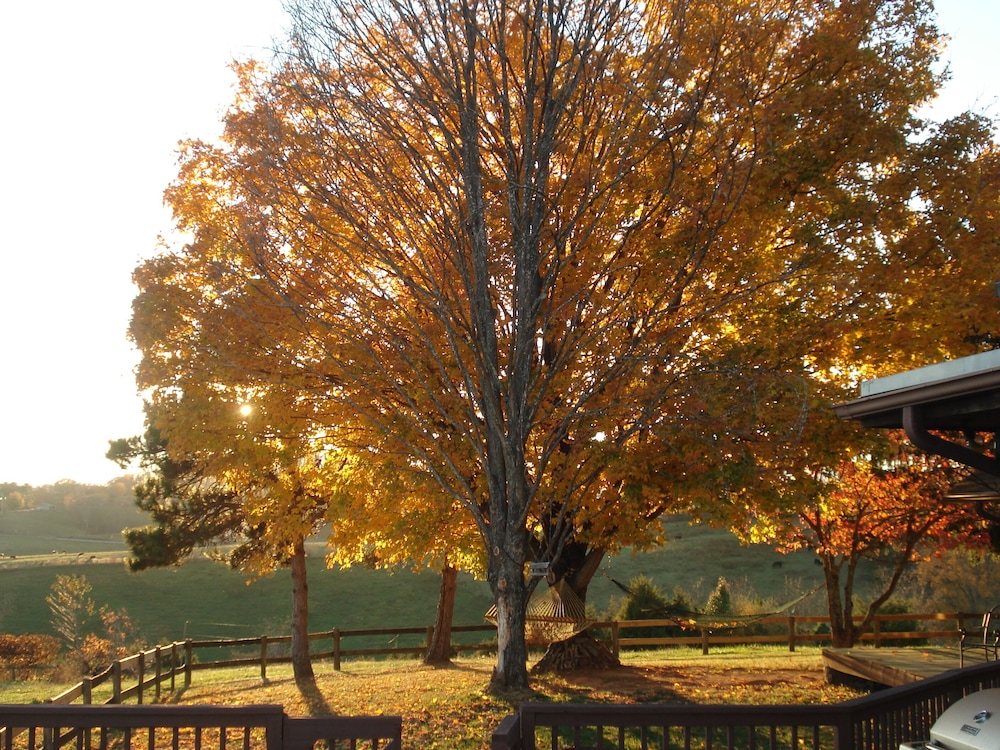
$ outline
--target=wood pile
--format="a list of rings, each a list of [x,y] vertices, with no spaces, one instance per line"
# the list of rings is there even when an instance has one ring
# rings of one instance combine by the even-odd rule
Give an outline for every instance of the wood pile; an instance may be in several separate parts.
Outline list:
[[[580,669],[610,669],[620,666],[620,662],[605,644],[582,632],[568,639],[550,644],[542,659],[532,667],[532,673],[565,672]]]

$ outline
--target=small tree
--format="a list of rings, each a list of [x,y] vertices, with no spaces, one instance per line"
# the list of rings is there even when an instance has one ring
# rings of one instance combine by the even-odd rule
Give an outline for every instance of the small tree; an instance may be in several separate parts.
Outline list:
[[[265,575],[286,564],[290,569],[292,581],[292,610],[291,627],[293,672],[299,684],[313,681],[308,635],[308,594],[305,539],[321,525],[327,507],[314,486],[315,462],[302,459],[299,441],[285,439],[286,450],[270,449],[273,443],[262,440],[264,447],[245,435],[231,444],[240,444],[242,451],[217,451],[213,458],[203,458],[210,451],[213,435],[207,430],[190,429],[209,444],[200,450],[196,439],[183,450],[170,451],[167,440],[155,425],[158,418],[173,426],[174,434],[184,431],[185,418],[198,418],[194,414],[204,415],[209,409],[166,400],[167,406],[147,406],[148,429],[143,436],[113,441],[107,457],[123,466],[137,459],[150,474],[135,488],[136,504],[153,517],[154,525],[124,530],[125,538],[131,554],[127,564],[132,571],[180,564],[199,546],[221,540],[235,543],[223,559],[232,568],[256,576]],[[287,510],[282,514],[274,513],[275,503]]]
[[[983,535],[977,533],[983,522],[966,506],[942,501],[959,476],[956,469],[940,459],[916,454],[900,433],[891,433],[885,450],[844,462],[826,478],[824,490],[798,511],[784,516],[773,531],[778,535],[781,551],[808,548],[814,550],[823,567],[833,646],[852,647],[882,606],[890,599],[908,565],[962,544],[973,547],[987,543]],[[869,601],[859,622],[854,621],[859,565],[865,559],[889,571],[880,589]]]
[[[30,677],[33,669],[41,665],[51,664],[57,656],[61,648],[61,644],[58,638],[49,635],[29,634],[17,635],[9,634],[0,634],[0,665],[10,670],[11,679],[25,678]]]
[[[57,575],[46,599],[50,609],[52,628],[63,640],[70,653],[78,652],[82,646],[87,635],[92,629],[95,618],[98,614],[97,604],[89,597],[92,588],[85,576],[65,575]]]
[[[733,614],[733,608],[732,597],[729,585],[727,581],[724,577],[720,577],[715,588],[709,596],[706,605],[706,614],[714,616],[718,616],[725,617]]]
[[[90,673],[127,654],[137,643],[135,628],[126,610],[111,610],[106,606],[100,606],[89,596],[92,588],[85,576],[57,576],[46,599],[52,615],[51,625],[67,646],[67,658],[74,672]]]

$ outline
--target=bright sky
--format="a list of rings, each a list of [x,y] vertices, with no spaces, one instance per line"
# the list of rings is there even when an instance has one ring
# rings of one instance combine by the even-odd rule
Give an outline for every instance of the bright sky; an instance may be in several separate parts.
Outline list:
[[[41,485],[64,479],[101,484],[122,473],[104,457],[110,439],[141,433],[144,424],[132,373],[137,358],[125,337],[134,290],[129,276],[139,261],[155,252],[157,236],[171,229],[160,196],[175,173],[174,146],[183,137],[213,137],[231,94],[228,62],[235,57],[264,56],[286,24],[280,0],[174,0],[158,3],[129,0],[55,0],[43,3],[9,0],[0,7],[0,83],[5,104],[0,122],[0,142],[4,147],[0,185],[0,481]],[[955,78],[941,104],[947,114],[972,107],[1000,115],[1000,4],[993,0],[938,0],[939,23],[954,41],[947,55]]]

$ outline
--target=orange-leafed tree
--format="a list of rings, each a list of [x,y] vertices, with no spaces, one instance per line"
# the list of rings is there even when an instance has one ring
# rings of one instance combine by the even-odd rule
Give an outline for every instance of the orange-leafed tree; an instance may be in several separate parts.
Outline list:
[[[248,575],[248,582],[284,567],[290,568],[292,588],[290,625],[292,666],[297,683],[308,683],[313,677],[309,648],[309,607],[305,541],[323,526],[327,512],[325,493],[317,479],[322,467],[312,457],[284,446],[280,449],[273,446],[265,462],[261,452],[219,452],[209,440],[197,451],[189,441],[183,449],[169,449],[168,442],[160,435],[154,410],[147,408],[149,423],[145,436],[113,441],[108,457],[119,462],[142,461],[146,475],[135,489],[137,506],[150,515],[151,524],[123,531],[129,551],[128,566],[132,572],[181,564],[199,548],[211,547],[213,557]],[[226,552],[217,551],[222,544]]]
[[[270,574],[280,567],[289,566],[292,580],[292,664],[297,681],[312,680],[309,646],[308,594],[305,541],[325,524],[328,513],[323,459],[324,433],[294,391],[263,380],[252,381],[231,363],[227,351],[255,349],[261,331],[228,302],[238,291],[238,279],[214,279],[180,267],[167,255],[142,263],[133,276],[140,291],[134,301],[129,334],[141,353],[136,382],[147,397],[147,435],[114,443],[108,457],[121,463],[139,456],[150,473],[136,491],[139,506],[151,514],[154,524],[146,528],[129,530],[125,536],[132,552],[131,569],[179,563],[200,545],[222,541],[234,542],[224,561],[253,577]]]
[[[366,449],[335,450],[327,460],[340,469],[330,479],[330,512],[331,526],[329,563],[345,567],[359,564],[379,568],[410,567],[419,570],[432,570],[440,574],[441,583],[435,623],[425,659],[427,664],[442,665],[451,662],[451,639],[455,599],[459,573],[463,572],[481,578],[483,574],[482,553],[474,524],[468,522],[453,499],[441,493],[440,486],[399,456],[391,458],[378,449],[379,433],[374,433]]]
[[[633,5],[603,0],[530,0],[520,3],[293,2],[290,52],[272,70],[245,65],[221,144],[187,143],[168,200],[190,241],[168,259],[178,267],[179,290],[207,312],[225,305],[250,335],[233,339],[228,326],[205,327],[202,340],[236,373],[298,393],[310,412],[341,426],[331,444],[361,449],[354,436],[379,431],[377,462],[396,457],[431,481],[476,531],[498,615],[498,658],[492,681],[499,688],[526,687],[525,607],[530,590],[524,564],[533,557],[555,564],[578,542],[599,551],[654,538],[657,511],[698,504],[713,512],[761,476],[810,478],[829,456],[818,440],[802,455],[789,450],[853,368],[857,345],[885,350],[901,300],[918,299],[926,269],[961,266],[948,230],[960,196],[934,182],[970,160],[948,140],[936,154],[917,146],[945,134],[914,114],[935,93],[937,35],[924,2],[823,3],[680,0]],[[881,338],[853,335],[860,325],[879,326]],[[975,256],[976,236],[965,234],[964,260]],[[900,262],[914,286],[898,289]],[[989,139],[970,123],[970,144]]]
[[[871,624],[880,607],[892,596],[904,572],[914,563],[956,546],[980,547],[988,544],[982,520],[968,503],[949,502],[945,496],[964,471],[937,457],[922,455],[906,443],[904,435],[892,433],[880,453],[863,455],[841,463],[820,480],[821,491],[796,511],[783,517],[773,532],[781,550],[811,549],[823,567],[833,646],[852,647]],[[868,597],[859,613],[854,609],[859,601],[859,566],[873,562],[884,574],[872,584],[877,590],[863,593]]]

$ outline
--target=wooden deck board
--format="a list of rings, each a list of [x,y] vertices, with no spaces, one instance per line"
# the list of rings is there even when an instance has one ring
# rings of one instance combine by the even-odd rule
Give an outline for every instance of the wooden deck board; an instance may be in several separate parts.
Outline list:
[[[828,670],[892,687],[923,679],[960,668],[959,650],[955,648],[929,647],[877,648],[858,647],[847,649],[828,648],[823,650],[824,667]],[[968,651],[965,656],[965,666],[984,662],[984,658]]]

